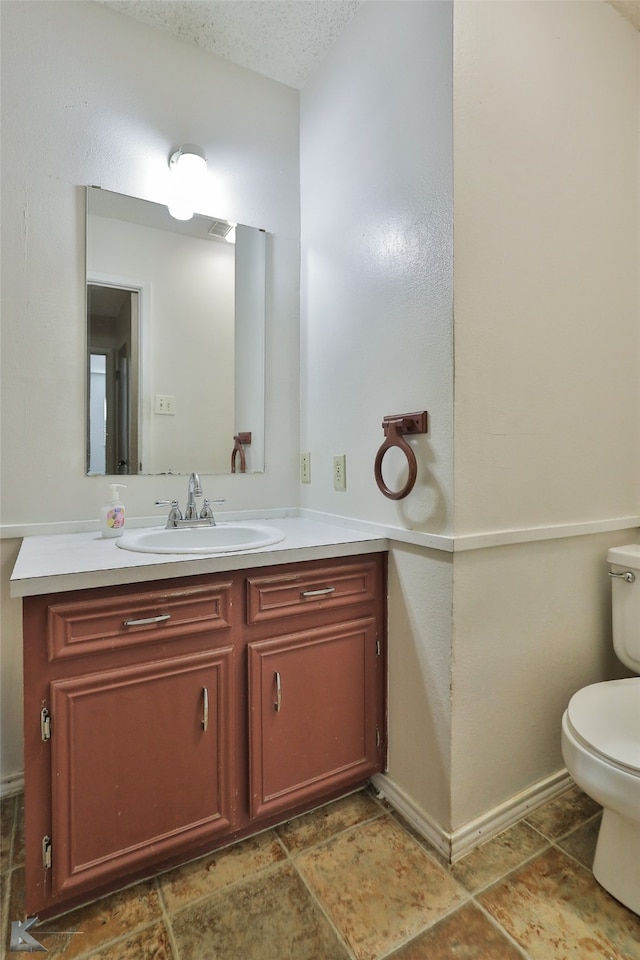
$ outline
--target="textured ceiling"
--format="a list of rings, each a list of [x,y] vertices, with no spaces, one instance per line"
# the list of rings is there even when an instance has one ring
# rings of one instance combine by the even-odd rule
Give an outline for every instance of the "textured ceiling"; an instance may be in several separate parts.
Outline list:
[[[194,44],[223,58],[293,87],[301,89],[364,0],[97,0],[108,6],[156,28]],[[640,0],[607,0],[619,13],[640,31]]]
[[[223,58],[296,88],[302,87],[364,0],[98,0],[108,6],[145,23],[196,45]]]

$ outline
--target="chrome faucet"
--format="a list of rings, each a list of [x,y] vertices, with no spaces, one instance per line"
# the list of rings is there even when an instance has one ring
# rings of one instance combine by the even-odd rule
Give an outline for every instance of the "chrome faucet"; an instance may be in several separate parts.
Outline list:
[[[194,497],[202,497],[202,489],[199,475],[195,472],[190,474],[188,482],[188,495],[184,518],[186,520],[194,520],[198,519],[198,512]]]
[[[156,505],[167,505],[171,507],[167,520],[166,529],[174,529],[187,527],[210,526],[215,526],[215,520],[211,504],[225,503],[224,499],[209,500],[205,499],[200,514],[198,514],[195,498],[201,497],[203,492],[199,476],[195,471],[189,475],[188,486],[188,494],[184,517],[181,512],[177,500],[155,500]]]

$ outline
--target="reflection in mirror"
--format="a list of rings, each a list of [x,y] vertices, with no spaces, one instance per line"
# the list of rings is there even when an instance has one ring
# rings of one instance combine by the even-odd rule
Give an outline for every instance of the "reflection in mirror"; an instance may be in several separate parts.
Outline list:
[[[89,353],[88,426],[88,474],[118,474],[137,473],[140,465],[137,453],[138,447],[137,387],[139,378],[131,375],[131,371],[138,370],[138,290],[89,283],[87,287],[87,314]]]
[[[236,435],[251,434],[251,444],[243,448],[247,473],[264,471],[264,368],[265,232],[200,215],[187,222],[173,220],[164,206],[90,187],[87,191],[87,470],[88,474],[151,474],[182,473],[229,474]]]

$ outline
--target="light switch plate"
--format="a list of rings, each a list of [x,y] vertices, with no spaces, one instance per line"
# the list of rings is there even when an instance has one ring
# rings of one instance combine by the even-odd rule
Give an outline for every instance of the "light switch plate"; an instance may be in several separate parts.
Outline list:
[[[175,415],[176,397],[168,395],[154,395],[154,413],[160,415]]]

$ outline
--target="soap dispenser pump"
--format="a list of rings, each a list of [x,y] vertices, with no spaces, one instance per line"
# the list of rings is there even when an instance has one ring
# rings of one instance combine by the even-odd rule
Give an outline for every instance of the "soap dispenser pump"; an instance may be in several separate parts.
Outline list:
[[[122,536],[125,522],[125,505],[120,501],[119,488],[126,488],[126,485],[117,483],[110,484],[111,495],[110,499],[101,509],[101,518],[100,518],[102,534],[103,538],[112,538]]]

